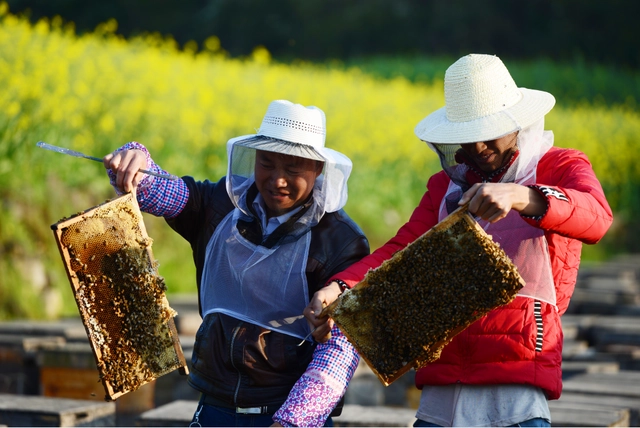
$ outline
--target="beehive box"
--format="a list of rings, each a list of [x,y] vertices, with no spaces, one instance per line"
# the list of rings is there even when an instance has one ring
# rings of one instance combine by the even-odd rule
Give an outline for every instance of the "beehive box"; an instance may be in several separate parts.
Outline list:
[[[177,369],[186,375],[188,371],[173,318],[176,314],[166,300],[164,279],[159,275],[151,249],[152,240],[148,236],[134,195],[130,193],[60,221],[51,226],[65,266],[82,321],[86,330],[106,394],[105,400],[114,400],[126,393],[133,391],[165,374]]]
[[[494,308],[511,302],[524,284],[515,266],[499,245],[492,240],[463,207],[457,210],[379,267],[369,271],[362,281],[325,309],[324,313],[329,314],[385,386],[389,385],[413,367],[417,369],[439,358],[442,349],[453,337]]]

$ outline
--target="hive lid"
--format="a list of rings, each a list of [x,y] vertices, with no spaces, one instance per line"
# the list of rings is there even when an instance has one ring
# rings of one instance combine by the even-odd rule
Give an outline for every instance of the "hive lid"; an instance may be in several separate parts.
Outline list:
[[[135,196],[129,193],[60,221],[51,226],[69,279],[82,321],[86,330],[106,394],[105,400],[112,400],[176,369],[186,375],[188,371],[173,318],[176,314],[166,300],[164,279],[159,275],[151,249],[152,240],[148,236]]]
[[[383,384],[387,386],[412,368],[419,368],[439,358],[442,348],[469,325],[495,308],[512,301],[524,283],[516,267],[505,253],[478,224],[468,212],[466,206],[460,208],[377,268],[369,271],[363,280],[325,309],[324,313],[329,314]]]

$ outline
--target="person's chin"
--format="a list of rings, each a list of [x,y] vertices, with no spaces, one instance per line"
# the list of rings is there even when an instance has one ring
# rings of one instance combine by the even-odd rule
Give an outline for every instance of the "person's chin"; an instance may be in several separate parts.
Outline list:
[[[475,157],[474,161],[480,168],[481,169],[486,172],[494,169],[494,165],[496,162],[496,158],[497,158],[495,154],[492,154],[486,157]]]

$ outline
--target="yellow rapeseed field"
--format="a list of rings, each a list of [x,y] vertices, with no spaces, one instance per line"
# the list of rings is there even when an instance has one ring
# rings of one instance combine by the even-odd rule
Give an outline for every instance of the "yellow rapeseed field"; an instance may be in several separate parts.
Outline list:
[[[278,98],[322,108],[327,116],[327,145],[348,155],[354,162],[347,209],[369,236],[375,249],[406,220],[422,194],[427,178],[439,168],[437,158],[412,133],[419,120],[444,104],[442,82],[431,85],[413,84],[406,79],[380,80],[355,69],[341,70],[301,63],[276,64],[265,49],[258,47],[248,59],[229,58],[212,36],[200,52],[192,43],[180,49],[173,39],[151,34],[127,40],[115,35],[116,21],[106,22],[90,34],[77,36],[73,27],[57,18],[34,23],[10,14],[5,2],[0,5],[0,152],[0,302],[0,319],[17,316],[53,316],[73,311],[70,292],[49,226],[59,219],[114,197],[101,165],[34,148],[39,140],[101,157],[132,139],[144,143],[159,164],[174,174],[217,179],[226,171],[225,141],[234,136],[255,133],[270,101]],[[590,156],[615,209],[626,210],[625,200],[640,181],[638,165],[630,160],[637,152],[640,119],[636,111],[585,106],[572,109],[557,107],[548,115],[547,128],[555,129],[556,145],[581,149]],[[195,291],[188,246],[157,220],[149,219],[150,235],[155,239],[154,250],[171,291]],[[32,311],[33,299],[48,300],[52,306]],[[18,290],[13,284],[31,284]]]

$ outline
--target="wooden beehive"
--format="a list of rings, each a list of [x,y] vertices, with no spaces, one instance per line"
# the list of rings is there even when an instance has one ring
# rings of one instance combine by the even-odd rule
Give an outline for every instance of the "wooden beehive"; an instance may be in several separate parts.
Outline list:
[[[186,375],[188,371],[173,318],[177,314],[170,307],[166,298],[164,280],[158,273],[151,249],[152,240],[148,236],[134,195],[130,193],[60,221],[51,226],[63,260],[78,308],[92,348],[107,400],[113,400],[176,369]]]
[[[463,207],[458,209],[415,241],[374,270],[370,270],[362,281],[325,309],[324,313],[330,315],[383,384],[387,386],[412,368],[419,368],[439,358],[442,349],[453,337],[494,308],[512,301],[524,283],[515,266],[504,252],[478,224]]]

